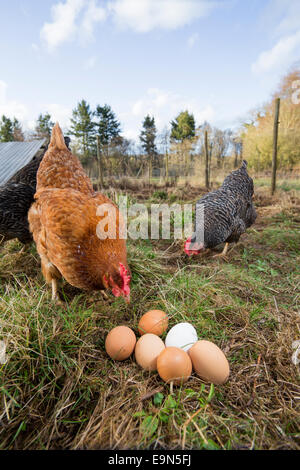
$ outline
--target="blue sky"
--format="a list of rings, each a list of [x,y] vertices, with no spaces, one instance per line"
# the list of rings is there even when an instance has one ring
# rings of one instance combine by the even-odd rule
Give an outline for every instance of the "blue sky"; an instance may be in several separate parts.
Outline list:
[[[267,100],[291,65],[300,59],[300,0],[45,0],[0,0],[0,113],[18,117],[27,129],[32,128],[39,113],[48,110],[66,129],[73,108],[84,97],[91,105],[109,103],[120,119],[124,135],[134,139],[139,133],[143,117],[148,113],[153,114],[160,130],[182,110],[187,109],[194,113],[198,125],[206,119],[212,124],[223,128],[237,125],[253,109]]]

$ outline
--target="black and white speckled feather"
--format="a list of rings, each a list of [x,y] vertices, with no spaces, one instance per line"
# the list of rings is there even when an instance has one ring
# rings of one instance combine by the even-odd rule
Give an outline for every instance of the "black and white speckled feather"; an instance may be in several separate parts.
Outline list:
[[[30,162],[18,171],[2,186],[0,186],[0,243],[17,237],[23,243],[28,243],[32,241],[32,236],[29,230],[28,215],[28,211],[34,199],[34,195],[36,191],[36,184],[37,172],[40,164],[47,149],[46,145]],[[65,136],[65,140],[67,147],[70,142],[69,138]]]
[[[27,216],[28,211],[32,203],[35,192],[35,188],[25,183],[17,183],[11,182],[0,189],[0,242],[9,240],[17,237],[22,243],[29,243],[32,239],[31,235],[29,231],[29,226]]]
[[[257,216],[255,208],[252,201],[252,197],[254,193],[254,187],[252,178],[248,175],[247,168],[247,162],[243,161],[241,168],[230,173],[225,179],[222,185],[219,189],[210,192],[202,197],[196,204],[196,212],[200,206],[204,205],[204,245],[202,245],[202,249],[214,247],[225,242],[229,243],[238,241],[242,233],[253,224]],[[193,251],[198,251],[199,243],[201,247],[201,237],[199,228],[196,223],[195,231],[192,237],[186,243],[186,252]]]

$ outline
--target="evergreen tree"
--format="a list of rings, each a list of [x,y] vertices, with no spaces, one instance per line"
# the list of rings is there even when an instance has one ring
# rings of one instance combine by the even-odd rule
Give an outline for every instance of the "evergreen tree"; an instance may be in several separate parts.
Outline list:
[[[38,117],[35,129],[35,134],[34,134],[36,138],[50,138],[52,130],[54,124],[51,120],[51,116],[50,114],[46,112],[43,116],[42,112]]]
[[[24,136],[20,122],[15,118],[11,119],[3,115],[0,122],[0,141],[4,142],[15,141],[24,141]]]
[[[113,139],[120,136],[120,124],[116,117],[115,113],[114,113],[109,105],[105,104],[104,106],[97,105],[96,110],[94,114],[98,119],[95,123],[96,131],[100,138],[101,145],[107,145],[111,143]]]
[[[186,139],[189,139],[195,136],[195,121],[194,116],[187,111],[182,111],[171,123],[172,128],[171,129],[171,139],[174,139],[175,141],[182,142]]]
[[[158,154],[155,142],[156,138],[156,130],[155,121],[154,117],[151,118],[148,114],[144,119],[143,124],[143,128],[140,134],[140,139],[142,147],[148,158],[149,170],[149,184],[151,183],[152,171],[152,164],[154,159],[156,159]]]
[[[7,142],[14,141],[14,128],[13,121],[9,118],[4,115],[3,115],[0,122],[0,141],[3,142]]]
[[[21,124],[20,123],[16,118],[14,118],[13,123],[13,133],[14,141],[24,141],[24,136]]]
[[[153,156],[157,155],[157,150],[155,142],[156,136],[156,130],[155,121],[154,117],[151,118],[148,114],[144,119],[143,124],[143,128],[140,134],[140,139],[142,147],[145,152],[149,157],[153,158]]]
[[[90,108],[90,106],[85,100],[81,100],[78,104],[76,108],[72,112],[70,134],[74,135],[79,141],[82,149],[84,158],[88,158],[94,150],[95,142],[95,123],[92,121],[93,117],[93,113]]]

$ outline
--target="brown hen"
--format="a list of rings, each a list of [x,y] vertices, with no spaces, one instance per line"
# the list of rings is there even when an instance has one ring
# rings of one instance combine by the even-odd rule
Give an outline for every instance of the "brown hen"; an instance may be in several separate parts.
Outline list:
[[[120,225],[123,233],[122,218],[116,205],[111,202],[105,195],[94,191],[90,180],[85,173],[77,157],[73,155],[66,147],[60,126],[56,124],[53,129],[50,144],[37,173],[37,191],[35,195],[35,202],[31,207],[28,217],[31,232],[36,243],[38,252],[41,258],[42,271],[47,282],[52,284],[52,298],[57,300],[57,280],[62,276],[73,286],[88,290],[102,290],[110,287],[115,297],[122,296],[128,301],[130,297],[130,273],[127,262],[126,244],[125,239],[120,238]]]

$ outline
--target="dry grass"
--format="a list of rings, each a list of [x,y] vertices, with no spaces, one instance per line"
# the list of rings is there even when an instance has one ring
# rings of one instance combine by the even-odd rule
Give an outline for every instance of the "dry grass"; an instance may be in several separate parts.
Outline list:
[[[129,244],[130,263],[133,273],[132,302],[129,307],[120,299],[102,300],[97,294],[87,295],[63,283],[62,290],[66,300],[64,306],[54,307],[50,301],[50,294],[40,274],[38,257],[33,246],[27,252],[19,253],[20,244],[11,242],[0,248],[0,301],[1,321],[0,338],[7,342],[8,363],[1,366],[0,449],[162,448],[172,449],[185,448],[232,449],[243,448],[270,449],[300,449],[299,412],[299,370],[291,361],[293,341],[300,339],[299,316],[299,254],[300,196],[296,191],[281,191],[272,199],[262,187],[255,192],[259,215],[255,226],[230,250],[227,261],[214,258],[209,253],[205,258],[189,259],[182,253],[181,243],[140,241]],[[170,326],[184,320],[194,323],[200,337],[214,341],[226,352],[231,368],[230,380],[224,385],[214,387],[194,375],[182,388],[174,388],[173,395],[156,374],[143,372],[132,358],[121,363],[113,362],[104,352],[104,342],[107,332],[116,325],[125,324],[136,330],[139,317],[149,308],[162,308],[170,315]],[[168,199],[184,200],[195,199],[199,191],[164,188]],[[150,195],[142,192],[136,198],[146,199]]]

